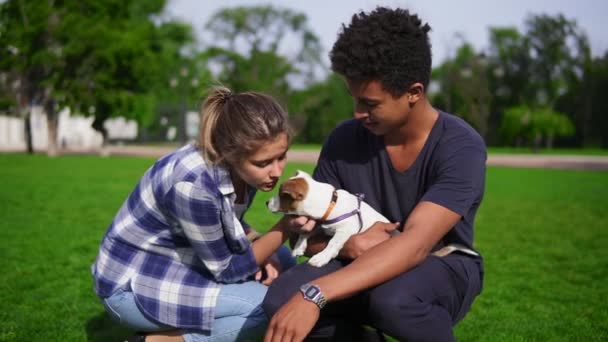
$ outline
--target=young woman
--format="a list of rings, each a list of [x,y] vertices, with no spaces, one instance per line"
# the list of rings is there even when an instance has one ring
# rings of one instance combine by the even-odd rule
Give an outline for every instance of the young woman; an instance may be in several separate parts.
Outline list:
[[[285,112],[271,97],[254,92],[234,93],[223,87],[213,89],[203,105],[199,142],[184,147],[158,160],[144,175],[124,203],[105,234],[92,270],[96,292],[110,315],[124,325],[142,333],[136,338],[142,341],[233,341],[257,336],[263,333],[268,319],[260,306],[269,285],[279,272],[296,264],[282,244],[288,237],[289,230],[301,228],[301,218],[284,217],[261,238],[242,218],[252,201],[256,190],[271,191],[275,186],[285,166],[290,134]]]

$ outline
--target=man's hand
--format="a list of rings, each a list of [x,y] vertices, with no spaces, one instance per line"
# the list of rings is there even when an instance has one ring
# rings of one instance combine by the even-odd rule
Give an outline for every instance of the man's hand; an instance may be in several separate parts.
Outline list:
[[[389,223],[377,222],[371,227],[362,233],[356,234],[350,237],[345,244],[340,252],[340,256],[347,258],[354,259],[360,256],[367,250],[387,240],[391,237],[391,233],[396,230],[400,223]]]
[[[264,338],[264,342],[299,341],[303,341],[319,319],[320,311],[319,307],[314,303],[304,299],[301,293],[298,292],[285,304],[275,313],[270,322]]]
[[[280,262],[277,257],[275,252],[264,264],[260,265],[260,270],[256,272],[255,276],[255,280],[267,286],[268,286],[278,277],[282,270]]]

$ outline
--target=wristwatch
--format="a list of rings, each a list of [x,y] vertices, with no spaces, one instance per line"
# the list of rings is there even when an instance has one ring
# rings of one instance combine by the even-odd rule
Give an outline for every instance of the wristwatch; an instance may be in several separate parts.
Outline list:
[[[305,299],[314,303],[321,309],[328,303],[321,291],[319,287],[313,284],[308,283],[300,286],[300,291],[303,295],[304,299]]]

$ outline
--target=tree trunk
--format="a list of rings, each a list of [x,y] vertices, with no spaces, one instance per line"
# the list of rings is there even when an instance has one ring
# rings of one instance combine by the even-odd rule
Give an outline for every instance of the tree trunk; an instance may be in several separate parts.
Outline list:
[[[553,135],[548,135],[546,138],[545,145],[548,150],[551,150],[553,147],[553,142],[554,138]]]
[[[26,145],[27,153],[29,154],[33,154],[33,142],[32,138],[31,121],[31,107],[28,107],[26,112],[24,116],[24,134]]]
[[[44,107],[47,118],[48,136],[47,156],[52,157],[57,156],[58,152],[57,140],[58,134],[58,114],[54,108],[54,101],[49,100],[45,103]]]
[[[109,156],[109,149],[107,145],[108,137],[108,132],[104,125],[105,121],[109,116],[103,113],[98,113],[95,118],[91,126],[94,129],[102,135],[102,143],[99,152],[100,156]],[[101,110],[101,105],[100,108]]]
[[[533,153],[539,153],[542,140],[542,135],[538,133],[537,133],[534,138],[533,141]]]

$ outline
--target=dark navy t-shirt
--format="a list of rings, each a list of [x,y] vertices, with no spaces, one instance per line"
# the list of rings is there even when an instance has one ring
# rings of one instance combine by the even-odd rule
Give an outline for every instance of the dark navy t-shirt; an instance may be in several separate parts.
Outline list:
[[[440,205],[461,215],[461,219],[436,248],[449,243],[459,243],[473,249],[473,229],[474,219],[484,194],[486,153],[485,143],[478,133],[462,119],[447,113],[439,112],[439,116],[431,131],[423,148],[412,165],[403,172],[395,170],[386,151],[382,136],[376,136],[363,127],[359,121],[353,119],[343,122],[331,134],[325,142],[314,173],[314,178],[353,193],[362,193],[366,202],[393,222],[404,222],[419,201],[428,201]]]

